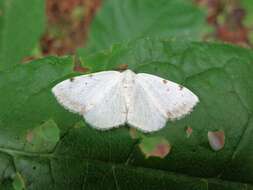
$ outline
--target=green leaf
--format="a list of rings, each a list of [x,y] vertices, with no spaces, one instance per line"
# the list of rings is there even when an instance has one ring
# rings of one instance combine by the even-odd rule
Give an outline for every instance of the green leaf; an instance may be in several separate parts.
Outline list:
[[[121,64],[128,64],[129,68],[137,72],[145,72],[158,75],[186,86],[199,96],[200,102],[192,113],[179,121],[169,122],[165,128],[155,133],[145,135],[148,144],[154,140],[159,143],[159,138],[164,139],[169,142],[172,148],[170,153],[163,158],[155,157],[146,157],[140,148],[143,138],[133,138],[127,126],[107,131],[95,130],[84,123],[82,118],[67,111],[57,103],[50,90],[58,82],[77,74],[72,71],[73,61],[71,57],[60,58],[52,57],[43,59],[24,65],[17,66],[12,72],[1,73],[0,78],[0,176],[0,188],[7,189],[13,181],[13,176],[19,173],[25,181],[27,189],[109,189],[207,189],[211,190],[222,189],[234,190],[253,189],[253,139],[253,121],[252,117],[253,107],[252,95],[253,91],[252,79],[253,65],[253,51],[230,45],[182,42],[146,39],[146,38],[113,46],[110,50],[102,52],[83,58],[84,65],[94,71],[117,69]],[[37,151],[27,148],[27,134],[31,131],[37,131],[42,128],[47,129],[61,130],[61,137],[58,139],[58,132],[54,132],[50,135],[43,135],[43,142],[52,142],[48,149],[39,147]],[[220,131],[224,131],[225,139],[225,145],[220,151],[213,151],[209,144],[207,135],[209,131]],[[191,128],[191,134],[187,137],[186,128]]]
[[[102,9],[98,11],[92,23],[87,40],[86,49],[82,49],[78,52],[81,54],[85,54],[85,52],[93,53],[98,50],[104,49],[109,47],[116,42],[120,42],[126,40],[131,40],[136,38],[149,36],[152,37],[175,38],[180,39],[201,39],[202,36],[207,27],[205,23],[205,13],[191,2],[183,0],[155,0],[157,1],[149,0],[125,0],[124,2],[117,0],[108,0],[103,2]]]
[[[17,173],[14,178],[13,181],[12,185],[13,185],[14,190],[24,190],[25,188],[25,184],[24,180],[20,174],[21,173]]]
[[[48,121],[37,127],[28,132],[26,136],[26,141],[27,141],[26,145],[24,149],[29,151],[36,152],[49,152],[53,150],[59,140],[59,136],[60,136],[59,132],[60,132],[56,123],[52,120],[48,120]]]
[[[72,57],[65,57],[61,58],[53,57],[50,57],[35,61],[29,64],[21,65],[17,65],[12,71],[6,72],[0,72],[0,125],[1,129],[0,136],[0,146],[6,147],[5,146],[17,149],[22,148],[27,144],[27,135],[31,132],[37,133],[40,128],[39,126],[50,119],[53,119],[63,131],[74,124],[77,120],[78,116],[74,115],[63,109],[56,101],[51,92],[51,88],[58,82],[67,77],[75,75],[73,69],[74,65],[74,61]],[[53,128],[53,132],[56,136],[58,132]],[[34,134],[37,136],[35,140],[39,141],[38,134]],[[49,137],[55,142],[55,137]],[[43,132],[47,134],[47,131]],[[34,146],[40,146],[39,144]]]
[[[31,55],[32,50],[35,48],[44,29],[44,8],[45,0],[27,0],[23,1],[15,0],[1,0],[0,3],[0,70],[6,70],[12,68],[16,64],[20,62],[24,58]]]

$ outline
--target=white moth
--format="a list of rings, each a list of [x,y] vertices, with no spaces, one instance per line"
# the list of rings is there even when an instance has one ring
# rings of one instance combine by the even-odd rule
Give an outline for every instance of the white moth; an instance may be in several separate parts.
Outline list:
[[[168,119],[173,120],[178,119],[191,112],[192,108],[199,102],[198,97],[188,89],[178,84],[150,74],[142,73],[136,74],[130,70],[125,70],[124,72],[112,71],[106,71],[85,75],[75,77],[61,82],[53,87],[52,91],[60,104],[72,112],[81,114],[90,125],[98,129],[104,130],[123,125],[126,123],[144,132],[151,132],[156,131],[164,127]]]

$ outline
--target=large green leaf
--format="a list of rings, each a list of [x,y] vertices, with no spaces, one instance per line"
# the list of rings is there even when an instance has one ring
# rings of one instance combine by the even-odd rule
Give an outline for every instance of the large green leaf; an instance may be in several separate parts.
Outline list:
[[[83,51],[94,52],[109,47],[116,42],[119,42],[124,40],[135,39],[142,36],[159,37],[185,39],[201,39],[202,36],[206,28],[204,12],[193,5],[190,1],[182,0],[138,0],[126,0],[122,1],[118,0],[107,0],[103,2],[102,9],[99,10],[92,23],[87,40],[86,49],[80,50],[81,54]]]
[[[216,189],[225,189],[232,190],[253,189],[253,150],[252,146],[253,126],[252,114],[253,108],[253,74],[253,51],[229,45],[215,44],[174,42],[161,40],[139,39],[139,40],[113,46],[110,50],[83,58],[85,65],[93,71],[97,71],[117,68],[122,64],[126,64],[136,72],[145,72],[157,75],[185,85],[200,97],[200,102],[192,113],[183,119],[175,122],[169,122],[165,128],[158,132],[147,135],[141,134],[124,127],[104,132],[96,130],[86,125],[80,117],[65,110],[57,103],[50,90],[57,82],[76,74],[72,71],[73,61],[72,57],[60,58],[49,57],[26,65],[17,66],[13,71],[0,74],[0,159],[1,189],[10,189],[24,186],[28,189],[122,189]],[[207,132],[224,130],[225,138],[225,147],[219,151],[212,150],[208,143]],[[150,151],[159,138],[165,144],[169,142],[171,149],[164,158],[147,156],[146,152]],[[187,127],[192,129],[191,134],[184,131]],[[60,136],[58,128],[62,131]]]
[[[1,0],[0,3],[0,70],[9,69],[22,60],[26,56],[31,55],[31,52],[38,42],[41,34],[44,28],[44,8],[45,0],[27,0],[23,1],[17,0]]]

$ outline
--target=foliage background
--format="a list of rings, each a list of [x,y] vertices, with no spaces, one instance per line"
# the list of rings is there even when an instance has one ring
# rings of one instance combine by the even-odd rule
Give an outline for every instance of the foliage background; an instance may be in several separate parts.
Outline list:
[[[61,0],[27,0],[23,1],[11,0],[1,0],[0,6],[0,189],[37,189],[146,189],[253,189],[253,150],[252,146],[253,126],[252,118],[253,104],[252,98],[253,88],[252,42],[253,8],[251,0],[198,0],[194,1],[184,0]],[[68,112],[57,103],[51,92],[51,88],[57,83],[67,78],[89,72],[117,69],[126,64],[134,71],[155,74],[184,85],[194,91],[200,97],[200,103],[192,114],[179,121],[169,122],[165,128],[157,133],[143,134],[126,126],[105,132],[95,130],[87,125],[80,116]],[[208,131],[224,131],[225,144],[220,151],[215,151],[210,147],[207,136]]]

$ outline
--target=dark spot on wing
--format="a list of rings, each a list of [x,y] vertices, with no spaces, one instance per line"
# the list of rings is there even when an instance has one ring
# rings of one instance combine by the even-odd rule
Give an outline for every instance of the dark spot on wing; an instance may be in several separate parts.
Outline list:
[[[74,80],[74,78],[72,76],[69,80],[71,81],[69,82],[73,82]]]
[[[182,90],[184,87],[181,85],[179,85],[179,89]]]
[[[88,76],[92,78],[93,76],[93,74],[91,74]]]
[[[170,119],[172,117],[172,113],[171,112],[167,112],[167,115]]]
[[[167,80],[163,79],[163,83],[166,84],[167,84]]]

